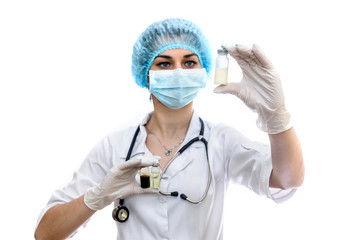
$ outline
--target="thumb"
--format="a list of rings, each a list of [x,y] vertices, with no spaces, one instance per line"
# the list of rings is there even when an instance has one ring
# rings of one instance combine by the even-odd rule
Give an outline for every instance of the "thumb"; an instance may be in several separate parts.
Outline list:
[[[150,188],[144,188],[146,189],[142,188],[142,193],[147,194],[155,194],[159,193],[159,190],[158,189]]]
[[[136,185],[135,187],[134,185],[133,193],[131,194],[155,194],[159,193],[159,189],[155,189],[150,187],[148,188],[141,188],[140,185]]]
[[[220,85],[214,89],[214,93],[217,93],[230,94],[234,95],[240,99],[245,102],[248,96],[248,92],[246,86],[242,83],[244,82],[232,82],[225,85]]]
[[[237,95],[239,90],[239,88],[241,88],[240,84],[235,82],[232,82],[225,85],[221,85],[217,86],[214,90],[214,93],[220,93],[225,94],[225,93]]]

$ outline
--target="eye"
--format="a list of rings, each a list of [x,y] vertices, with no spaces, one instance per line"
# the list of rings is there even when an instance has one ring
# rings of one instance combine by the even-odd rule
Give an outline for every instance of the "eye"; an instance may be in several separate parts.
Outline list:
[[[192,67],[196,65],[198,63],[194,61],[186,61],[184,65],[187,67]]]
[[[156,65],[162,68],[166,68],[170,67],[170,63],[168,62],[161,62]]]

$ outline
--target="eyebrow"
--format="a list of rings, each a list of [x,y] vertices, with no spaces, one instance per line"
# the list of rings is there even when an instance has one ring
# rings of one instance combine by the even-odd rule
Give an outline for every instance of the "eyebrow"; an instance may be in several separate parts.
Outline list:
[[[188,57],[196,56],[196,54],[195,53],[191,53],[193,54],[184,55],[185,58],[190,58]]]
[[[172,59],[172,57],[168,55],[159,55],[155,57],[155,59],[159,57],[168,59]],[[191,54],[184,55],[184,58],[188,58],[193,56],[197,56],[196,55],[195,53],[191,53]]]

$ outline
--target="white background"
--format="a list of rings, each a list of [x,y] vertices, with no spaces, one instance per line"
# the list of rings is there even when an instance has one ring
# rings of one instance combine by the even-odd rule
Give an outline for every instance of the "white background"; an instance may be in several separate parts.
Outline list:
[[[66,183],[97,141],[110,131],[138,123],[152,107],[147,91],[136,86],[130,72],[132,47],[139,34],[151,23],[169,17],[182,17],[196,22],[210,39],[214,54],[221,43],[259,44],[273,62],[281,76],[288,106],[293,118],[294,125],[302,144],[306,165],[306,180],[291,201],[279,205],[238,186],[231,187],[226,200],[225,239],[359,239],[358,225],[360,212],[359,181],[359,84],[359,29],[360,17],[356,1],[318,1],[314,0],[292,1],[227,1],[83,1],[29,1],[5,0],[0,3],[0,173],[1,239],[31,239],[39,212],[45,205],[54,189]],[[230,124],[255,140],[268,141],[267,136],[255,127],[256,116],[235,97],[212,94],[214,84],[210,83],[195,101],[195,110],[206,120]],[[115,239],[116,231],[111,215],[111,206],[95,215],[86,228],[81,230],[74,239]],[[242,73],[231,58],[230,81],[240,81]]]

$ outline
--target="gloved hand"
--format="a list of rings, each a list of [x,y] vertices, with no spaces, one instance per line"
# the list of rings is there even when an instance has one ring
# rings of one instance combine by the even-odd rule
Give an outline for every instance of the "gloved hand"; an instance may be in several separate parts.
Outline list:
[[[146,193],[155,193],[159,191],[154,189],[148,188],[144,189],[136,182],[135,177],[139,169],[143,167],[154,166],[159,166],[160,157],[152,157],[138,156],[133,158],[132,158],[125,162],[111,168],[108,173],[99,185],[88,189],[84,197],[84,202],[90,209],[95,210],[100,210],[110,204],[117,199],[124,199],[130,196],[135,194]]]
[[[280,79],[274,67],[259,47],[255,45],[251,48],[239,45],[233,46],[228,45],[223,47],[227,49],[229,53],[237,62],[241,68],[243,73],[243,78],[241,82],[231,82],[226,85],[221,85],[214,89],[214,93],[229,93],[234,95],[241,99],[249,108],[258,113],[257,126],[264,131],[270,134],[274,134],[282,132],[291,128],[290,115],[286,109],[285,104],[283,91]]]

